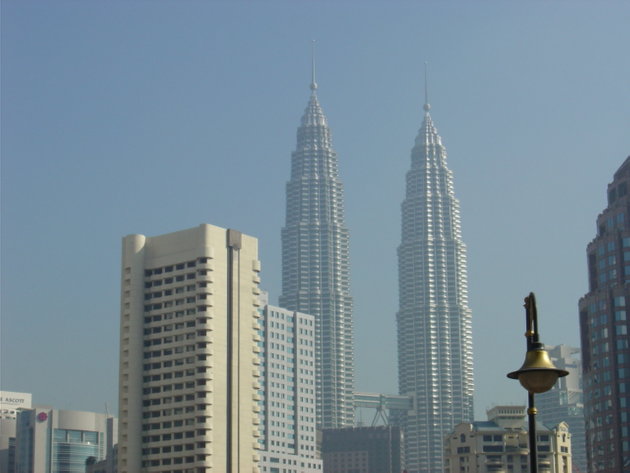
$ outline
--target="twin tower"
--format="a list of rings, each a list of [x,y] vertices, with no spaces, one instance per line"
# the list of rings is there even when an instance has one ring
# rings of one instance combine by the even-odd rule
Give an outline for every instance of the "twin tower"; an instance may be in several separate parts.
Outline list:
[[[354,425],[354,377],[352,303],[350,292],[349,233],[345,225],[342,183],[327,121],[318,100],[316,83],[313,76],[310,101],[301,120],[287,188],[286,221],[282,233],[282,308],[309,315],[308,341],[288,332],[289,321],[262,321],[257,239],[209,225],[155,237],[131,234],[123,239],[120,345],[118,467],[121,472],[257,471],[262,405],[294,409],[292,414],[266,421],[271,427],[304,417],[312,424],[296,432],[282,432],[279,448],[291,449],[316,465],[315,428],[344,428]],[[411,153],[411,168],[406,175],[406,194],[402,206],[402,237],[398,252],[399,271],[398,350],[399,393],[412,399],[411,408],[399,421],[404,430],[406,464],[408,473],[442,473],[443,439],[457,423],[473,421],[473,374],[471,316],[467,298],[466,251],[461,237],[458,199],[454,196],[452,175],[446,164],[446,153],[429,114],[430,107],[426,99],[424,119]],[[264,324],[283,332],[267,343],[259,337]],[[276,388],[266,405],[260,396],[263,382]],[[264,378],[260,350],[267,350],[266,370],[285,369]],[[289,387],[306,370],[311,378],[297,389]],[[278,337],[295,345],[279,348]],[[293,372],[287,371],[284,360],[292,359]],[[298,460],[284,456],[287,464]]]
[[[430,116],[430,104],[425,100],[423,121],[411,153],[411,168],[406,175],[406,192],[402,207],[402,237],[398,252],[399,284],[399,309],[397,314],[399,394],[411,397],[413,408],[402,421],[405,434],[405,453],[408,473],[442,472],[443,439],[457,423],[473,421],[473,368],[471,312],[468,306],[466,260],[466,248],[461,237],[459,203],[454,194],[452,173],[447,166],[445,149]],[[310,99],[297,132],[297,146],[291,158],[291,176],[286,189],[286,222],[282,232],[282,293],[279,302],[282,307],[314,315],[316,322],[316,374],[317,424],[323,428],[335,428],[353,425],[354,373],[352,322],[352,299],[350,292],[349,233],[344,221],[343,186],[339,177],[337,156],[332,146],[330,129],[317,97],[317,85],[313,75]]]

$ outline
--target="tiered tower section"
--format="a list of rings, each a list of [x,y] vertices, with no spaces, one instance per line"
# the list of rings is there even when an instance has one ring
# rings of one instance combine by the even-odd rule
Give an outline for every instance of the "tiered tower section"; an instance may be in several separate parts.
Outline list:
[[[446,166],[446,151],[429,114],[430,106],[427,101],[424,106],[425,116],[411,153],[412,166],[406,176],[406,194],[402,206],[402,240],[398,250],[399,276],[399,310],[397,314],[398,341],[399,385],[400,394],[413,397],[413,408],[404,421],[407,465],[410,473],[434,473],[443,471],[442,455],[444,438],[457,423],[473,421],[473,369],[471,312],[468,306],[466,265],[466,249],[461,237],[459,203],[454,194],[452,173]]]
[[[339,177],[336,153],[332,147],[330,130],[316,94],[317,85],[313,77],[311,85],[312,93],[297,133],[297,146],[292,155],[291,176],[286,188],[286,223],[282,231],[282,294],[279,300],[280,306],[295,311],[311,314],[315,317],[315,343],[317,422],[319,427],[336,428],[353,424],[353,365],[352,300],[350,294],[349,269],[349,234],[344,222],[343,187]]]

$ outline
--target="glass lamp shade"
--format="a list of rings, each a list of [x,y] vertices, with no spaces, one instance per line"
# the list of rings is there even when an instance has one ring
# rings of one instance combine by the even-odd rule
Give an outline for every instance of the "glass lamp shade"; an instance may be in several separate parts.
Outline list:
[[[518,379],[521,385],[528,391],[534,393],[542,393],[551,389],[555,384],[558,378],[558,373],[553,370],[532,370],[519,373]]]
[[[554,385],[559,377],[563,377],[568,375],[568,371],[557,369],[551,361],[547,352],[542,348],[536,348],[527,352],[525,361],[520,369],[507,375],[510,379],[518,379],[520,383],[525,389],[531,393],[542,393],[550,390]]]

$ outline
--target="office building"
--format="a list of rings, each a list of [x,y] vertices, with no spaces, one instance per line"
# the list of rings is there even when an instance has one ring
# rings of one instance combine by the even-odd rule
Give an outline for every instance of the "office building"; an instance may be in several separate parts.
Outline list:
[[[315,357],[314,353],[315,325],[313,316],[265,304],[261,316],[260,347],[261,368],[260,417],[261,435],[259,439],[261,451],[260,471],[264,473],[322,473],[322,464],[316,442],[315,393]]]
[[[28,393],[5,391],[0,391],[0,473],[14,473],[15,463],[15,450],[16,422],[17,414],[20,409],[30,409],[32,402],[32,395]]]
[[[116,420],[108,415],[89,412],[59,410],[46,407],[36,407],[20,410],[17,414],[15,473],[85,473],[87,463],[104,460],[116,442],[117,432]]]
[[[528,425],[525,406],[497,406],[488,411],[488,421],[480,421],[458,424],[445,440],[445,473],[501,473],[505,472],[516,473],[530,473]],[[572,473],[571,450],[571,435],[567,424],[563,422],[553,427],[549,427],[537,421],[536,431],[537,435],[538,469],[539,473]]]
[[[586,449],[589,473],[614,473],[630,470],[630,342],[629,338],[630,302],[630,171],[630,156],[614,174],[613,181],[608,185],[607,206],[597,217],[597,235],[587,246],[588,284],[588,293],[580,299],[579,304],[585,417],[586,421]]]
[[[259,326],[259,264],[256,239],[236,231],[203,224],[198,227],[153,237],[135,234],[123,238],[121,305],[119,401],[120,417],[118,467],[120,473],[168,473],[211,472],[232,473],[257,471],[259,363],[257,345]]]
[[[536,404],[539,420],[546,425],[557,425],[561,422],[566,422],[571,433],[572,455],[572,463],[577,472],[587,472],[585,437],[585,428],[582,383],[582,371],[581,360],[578,355],[581,350],[566,345],[546,346],[550,359],[557,368],[568,371],[569,375],[558,379],[552,389],[544,393],[536,394]]]
[[[324,472],[329,473],[400,473],[404,470],[403,439],[401,427],[388,425],[384,426],[359,427],[336,429],[323,429],[322,434],[322,457],[324,464]]]
[[[279,299],[280,306],[291,310],[313,315],[315,319],[315,335],[317,422],[320,427],[334,428],[353,425],[353,347],[352,306],[349,277],[349,234],[345,224],[343,204],[343,188],[339,177],[337,156],[332,146],[330,129],[317,97],[317,85],[313,77],[311,85],[312,93],[297,133],[297,146],[291,158],[291,176],[286,188],[286,221],[282,231],[282,294]]]
[[[399,308],[397,315],[399,394],[413,398],[413,408],[403,420],[406,462],[409,473],[434,473],[442,471],[443,439],[457,423],[473,421],[473,375],[471,311],[468,307],[466,249],[461,235],[459,205],[454,193],[452,173],[446,164],[446,152],[429,113],[430,105],[426,99],[424,119],[411,152],[411,167],[406,176],[406,192],[402,207],[402,240],[398,248]]]

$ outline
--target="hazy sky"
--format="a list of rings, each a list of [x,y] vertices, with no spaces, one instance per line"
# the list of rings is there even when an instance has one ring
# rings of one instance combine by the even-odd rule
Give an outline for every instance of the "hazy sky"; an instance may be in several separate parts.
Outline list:
[[[290,2],[134,1],[2,1],[2,296],[0,388],[33,393],[34,402],[69,409],[117,412],[120,238],[129,233],[156,235],[207,223],[234,228],[259,238],[263,285],[275,303],[280,291],[280,230],[283,224],[285,191],[298,124],[310,95],[310,41],[316,38],[319,99],[330,123],[345,188],[347,223],[351,233],[352,288],[355,304],[356,390],[396,393],[395,315],[397,308],[396,249],[400,241],[400,208],[412,145],[422,119],[424,61],[429,62],[429,92],[433,118],[446,147],[461,208],[463,237],[468,247],[470,303],[474,320],[476,410],[478,419],[495,403],[526,403],[525,391],[505,374],[520,367],[525,355],[523,298],[530,290],[537,294],[542,341],[579,345],[577,302],[587,289],[585,247],[595,234],[595,217],[605,206],[606,184],[630,152],[630,4],[626,2],[454,2],[294,1]]]

